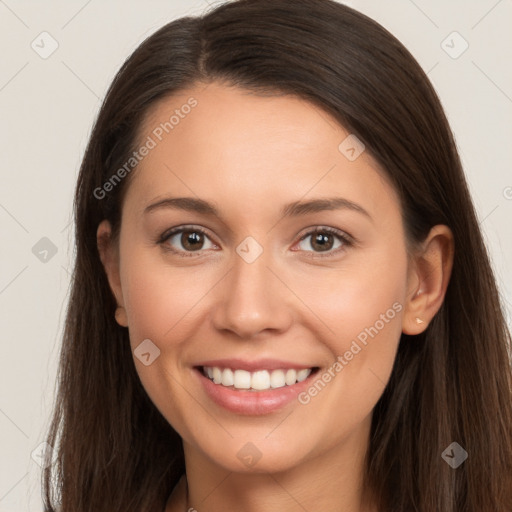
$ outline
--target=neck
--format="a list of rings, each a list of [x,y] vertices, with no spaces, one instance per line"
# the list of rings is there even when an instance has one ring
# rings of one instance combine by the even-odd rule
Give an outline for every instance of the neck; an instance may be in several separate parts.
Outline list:
[[[186,475],[175,490],[174,499],[175,508],[167,507],[166,512],[198,511],[203,512],[224,512],[228,510],[243,510],[247,512],[267,512],[288,511],[321,510],[325,512],[373,512],[377,509],[372,505],[368,505],[363,485],[364,481],[364,460],[367,444],[354,437],[364,435],[367,442],[370,429],[362,429],[339,445],[331,447],[328,451],[303,461],[299,464],[285,470],[273,471],[258,464],[249,471],[236,472],[219,466],[192,445],[184,442]]]

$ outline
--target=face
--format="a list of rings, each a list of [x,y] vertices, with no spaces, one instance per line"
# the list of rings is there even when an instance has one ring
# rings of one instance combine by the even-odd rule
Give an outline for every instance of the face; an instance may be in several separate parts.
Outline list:
[[[350,139],[339,146],[350,134],[322,109],[293,96],[262,97],[237,88],[214,83],[186,90],[162,101],[147,115],[140,140],[151,148],[136,167],[123,206],[117,261],[108,276],[119,304],[125,308],[123,324],[127,325],[137,373],[151,400],[188,445],[205,459],[230,471],[278,471],[293,467],[367,435],[373,410],[390,376],[402,330],[403,305],[408,293],[408,262],[399,199],[380,168],[365,150],[360,154]],[[214,208],[193,209],[193,201],[170,202],[171,197],[207,201]],[[331,209],[319,202],[306,209],[299,204],[326,199],[339,201]],[[260,457],[256,464],[242,464],[246,455]],[[204,376],[201,367],[219,368],[210,370],[215,382]],[[250,385],[259,390],[233,389],[233,379],[238,387]],[[161,129],[174,113],[173,128]]]

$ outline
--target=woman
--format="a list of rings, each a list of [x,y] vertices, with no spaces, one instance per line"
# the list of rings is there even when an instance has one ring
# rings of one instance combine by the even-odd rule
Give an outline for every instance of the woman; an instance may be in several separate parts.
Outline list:
[[[410,53],[381,26],[356,11],[329,0],[239,0],[219,6],[203,16],[182,18],[165,26],[142,43],[117,74],[100,111],[82,163],[75,199],[76,261],[61,358],[59,392],[48,443],[57,449],[57,464],[44,473],[45,506],[48,511],[115,511],[321,510],[328,511],[507,511],[512,509],[512,426],[510,340],[496,285],[451,131],[433,87]],[[58,483],[58,496],[52,496],[52,479]]]

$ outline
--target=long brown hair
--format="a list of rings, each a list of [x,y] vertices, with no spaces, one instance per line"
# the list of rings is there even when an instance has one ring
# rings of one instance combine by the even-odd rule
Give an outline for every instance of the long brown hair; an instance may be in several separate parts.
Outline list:
[[[373,492],[380,511],[409,512],[510,512],[512,508],[512,377],[510,351],[511,340],[494,277],[451,130],[434,89],[414,58],[395,37],[374,21],[352,9],[331,0],[239,0],[223,4],[197,17],[183,17],[164,26],[144,41],[121,67],[110,87],[96,121],[81,165],[74,202],[76,254],[58,374],[58,392],[47,442],[54,447],[55,463],[42,472],[45,511],[53,512],[59,502],[63,512],[163,511],[166,500],[185,469],[181,439],[149,399],[136,373],[127,331],[114,321],[116,305],[96,248],[97,224],[108,218],[118,234],[123,196],[135,170],[101,199],[94,193],[124,164],[139,146],[138,131],[149,108],[164,97],[199,83],[219,81],[261,94],[293,94],[324,108],[361,141],[386,171],[399,194],[408,243],[421,242],[435,224],[446,224],[453,230],[455,246],[453,270],[443,305],[424,332],[417,336],[402,335],[391,378],[375,408],[366,467],[366,484]],[[468,459],[455,470],[440,455],[455,440],[469,453]]]

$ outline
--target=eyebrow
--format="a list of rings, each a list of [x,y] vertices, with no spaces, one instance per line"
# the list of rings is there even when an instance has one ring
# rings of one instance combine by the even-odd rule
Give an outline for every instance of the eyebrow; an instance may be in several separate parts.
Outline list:
[[[281,211],[281,217],[295,217],[323,211],[346,209],[361,213],[373,222],[371,215],[363,207],[356,203],[346,199],[337,197],[332,197],[305,201],[295,201],[284,206]],[[183,210],[216,217],[222,219],[218,209],[215,205],[202,199],[189,197],[167,197],[147,206],[144,210],[144,214],[157,210],[167,208]]]

